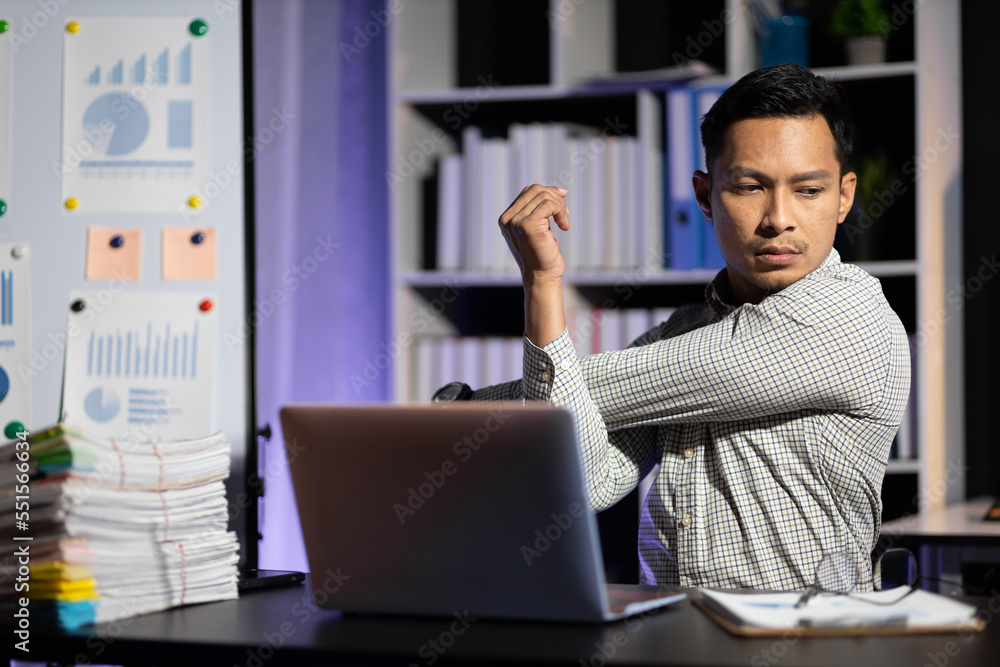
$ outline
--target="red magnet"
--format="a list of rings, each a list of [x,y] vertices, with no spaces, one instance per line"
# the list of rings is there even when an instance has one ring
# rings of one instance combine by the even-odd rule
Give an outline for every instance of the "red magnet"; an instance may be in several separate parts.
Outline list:
[[[209,299],[204,299],[199,305],[199,309],[203,312],[207,312],[211,311],[214,307],[214,303]]]

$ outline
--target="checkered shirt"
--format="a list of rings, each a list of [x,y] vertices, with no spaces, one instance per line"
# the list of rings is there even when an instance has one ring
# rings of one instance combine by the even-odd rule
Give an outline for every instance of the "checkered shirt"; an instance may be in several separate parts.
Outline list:
[[[614,505],[659,463],[659,470],[642,509],[639,532],[641,579],[644,583],[788,590],[812,585],[816,568],[824,553],[851,553],[857,561],[860,591],[873,588],[870,555],[877,541],[881,519],[880,492],[891,442],[899,426],[909,391],[910,359],[905,329],[884,298],[879,282],[832,251],[820,267],[795,283],[757,303],[734,307],[724,302],[730,292],[725,270],[706,288],[706,304],[681,308],[626,349],[578,358],[567,331],[542,349],[524,338],[524,379],[478,390],[473,400],[541,400],[565,407],[575,415],[590,501],[596,511]]]

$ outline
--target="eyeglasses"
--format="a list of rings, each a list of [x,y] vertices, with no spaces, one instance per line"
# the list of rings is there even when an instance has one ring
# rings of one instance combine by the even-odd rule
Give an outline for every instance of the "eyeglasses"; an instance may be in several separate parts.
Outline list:
[[[824,555],[816,569],[813,585],[808,588],[795,604],[795,608],[802,608],[814,597],[820,594],[841,595],[850,595],[856,588],[860,578],[857,564],[852,555],[847,553],[834,553]],[[918,589],[917,585],[923,578],[917,575],[916,559],[908,549],[894,548],[886,551],[879,560],[877,567],[881,577],[883,590],[905,586],[911,589],[897,598],[889,601],[877,601],[864,598],[857,598],[876,605],[889,605],[897,603]]]

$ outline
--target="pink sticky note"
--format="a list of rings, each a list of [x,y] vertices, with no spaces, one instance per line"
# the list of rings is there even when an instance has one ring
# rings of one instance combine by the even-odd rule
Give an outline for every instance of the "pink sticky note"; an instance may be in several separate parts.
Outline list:
[[[105,279],[138,280],[140,275],[141,253],[141,229],[89,227],[85,275],[86,279]]]
[[[212,279],[216,277],[216,230],[210,226],[201,228],[164,228],[162,236],[162,276],[164,280],[181,279]]]

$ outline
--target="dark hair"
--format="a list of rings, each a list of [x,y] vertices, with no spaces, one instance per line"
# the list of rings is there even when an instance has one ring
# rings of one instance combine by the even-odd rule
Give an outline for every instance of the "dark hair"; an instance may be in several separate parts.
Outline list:
[[[702,119],[701,134],[710,179],[727,130],[732,125],[741,120],[756,118],[821,116],[826,120],[835,141],[835,153],[842,172],[853,149],[854,137],[853,115],[847,105],[846,95],[840,86],[798,65],[786,63],[756,70],[744,76],[724,92]]]

